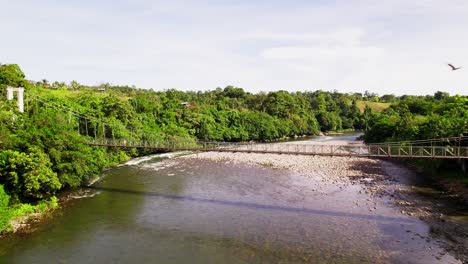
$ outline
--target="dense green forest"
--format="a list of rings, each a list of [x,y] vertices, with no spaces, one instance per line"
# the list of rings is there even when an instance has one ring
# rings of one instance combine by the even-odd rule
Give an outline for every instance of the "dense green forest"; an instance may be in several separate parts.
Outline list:
[[[449,96],[449,94],[442,92],[438,92],[433,96],[403,96],[388,108],[380,112],[373,112],[370,116],[368,123],[368,129],[365,134],[365,138],[367,142],[408,141],[427,139],[466,136],[468,131],[468,96]]]
[[[432,96],[402,96],[389,107],[380,112],[372,112],[368,121],[368,128],[365,132],[365,141],[369,143],[378,142],[420,141],[426,145],[432,144],[432,141],[423,141],[430,139],[453,138],[450,140],[443,140],[433,144],[444,146],[451,145],[468,146],[468,142],[465,137],[468,136],[468,97],[459,95],[453,96],[443,92],[437,92]],[[462,160],[426,159],[416,159],[407,161],[420,168],[424,168],[425,173],[430,175],[437,181],[443,181],[449,179],[455,180],[463,184],[468,185],[468,180],[466,171],[462,171],[461,167],[462,162],[467,162]],[[463,138],[463,140],[457,140],[456,137]]]
[[[253,94],[233,86],[207,91],[190,91],[184,92],[173,89],[158,91],[106,84],[95,86],[82,85],[75,81],[68,84],[43,80],[38,82],[28,81],[19,66],[14,64],[0,65],[0,193],[0,231],[5,227],[8,219],[15,215],[15,208],[23,208],[25,203],[35,203],[42,200],[47,201],[59,190],[80,186],[100,174],[105,167],[122,162],[134,156],[149,154],[141,151],[94,148],[86,145],[87,139],[95,137],[107,137],[131,139],[171,139],[228,141],[271,140],[343,130],[365,130],[365,141],[376,142],[455,136],[466,132],[468,123],[468,98],[464,96],[451,96],[440,91],[433,96],[400,96],[386,95],[380,96],[368,92],[348,94],[322,91],[304,92],[279,91]],[[15,101],[6,101],[6,86],[25,87],[25,113],[19,113]]]

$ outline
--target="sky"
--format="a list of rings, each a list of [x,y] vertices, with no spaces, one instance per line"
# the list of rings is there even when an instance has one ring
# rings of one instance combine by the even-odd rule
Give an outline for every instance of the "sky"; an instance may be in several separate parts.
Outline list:
[[[116,85],[130,85],[158,90],[174,88],[181,90],[209,90],[230,85],[241,87],[250,92],[285,90],[294,91],[336,90],[343,93],[368,91],[380,94],[406,94],[425,95],[440,91],[456,94],[468,95],[468,1],[464,0],[328,0],[218,0],[131,0],[0,0],[0,63],[18,63],[29,80],[70,81],[75,80],[88,86],[107,82]],[[464,67],[452,72],[447,63]]]

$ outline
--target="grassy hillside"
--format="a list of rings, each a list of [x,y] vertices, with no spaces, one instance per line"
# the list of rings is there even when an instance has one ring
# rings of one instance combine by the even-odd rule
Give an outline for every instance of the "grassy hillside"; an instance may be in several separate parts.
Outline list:
[[[357,106],[361,112],[364,112],[365,106],[368,105],[371,109],[375,111],[380,112],[388,108],[391,104],[392,103],[369,102],[371,101],[358,101],[357,104]]]

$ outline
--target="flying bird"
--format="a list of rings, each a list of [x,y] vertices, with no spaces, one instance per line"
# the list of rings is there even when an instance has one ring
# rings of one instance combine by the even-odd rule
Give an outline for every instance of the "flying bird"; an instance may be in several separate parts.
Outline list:
[[[452,71],[457,70],[463,67],[456,67],[449,63],[449,64],[447,65],[451,67]]]

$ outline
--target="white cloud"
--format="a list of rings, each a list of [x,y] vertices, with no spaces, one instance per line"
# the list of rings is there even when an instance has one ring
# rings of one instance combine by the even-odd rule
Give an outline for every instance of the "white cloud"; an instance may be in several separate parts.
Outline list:
[[[271,48],[264,50],[261,54],[264,58],[271,59],[289,60],[306,61],[316,65],[323,62],[335,62],[342,61],[342,63],[349,63],[350,60],[359,60],[366,61],[381,56],[384,50],[374,47],[365,47],[353,46],[349,47],[343,46],[345,47],[287,47]]]

